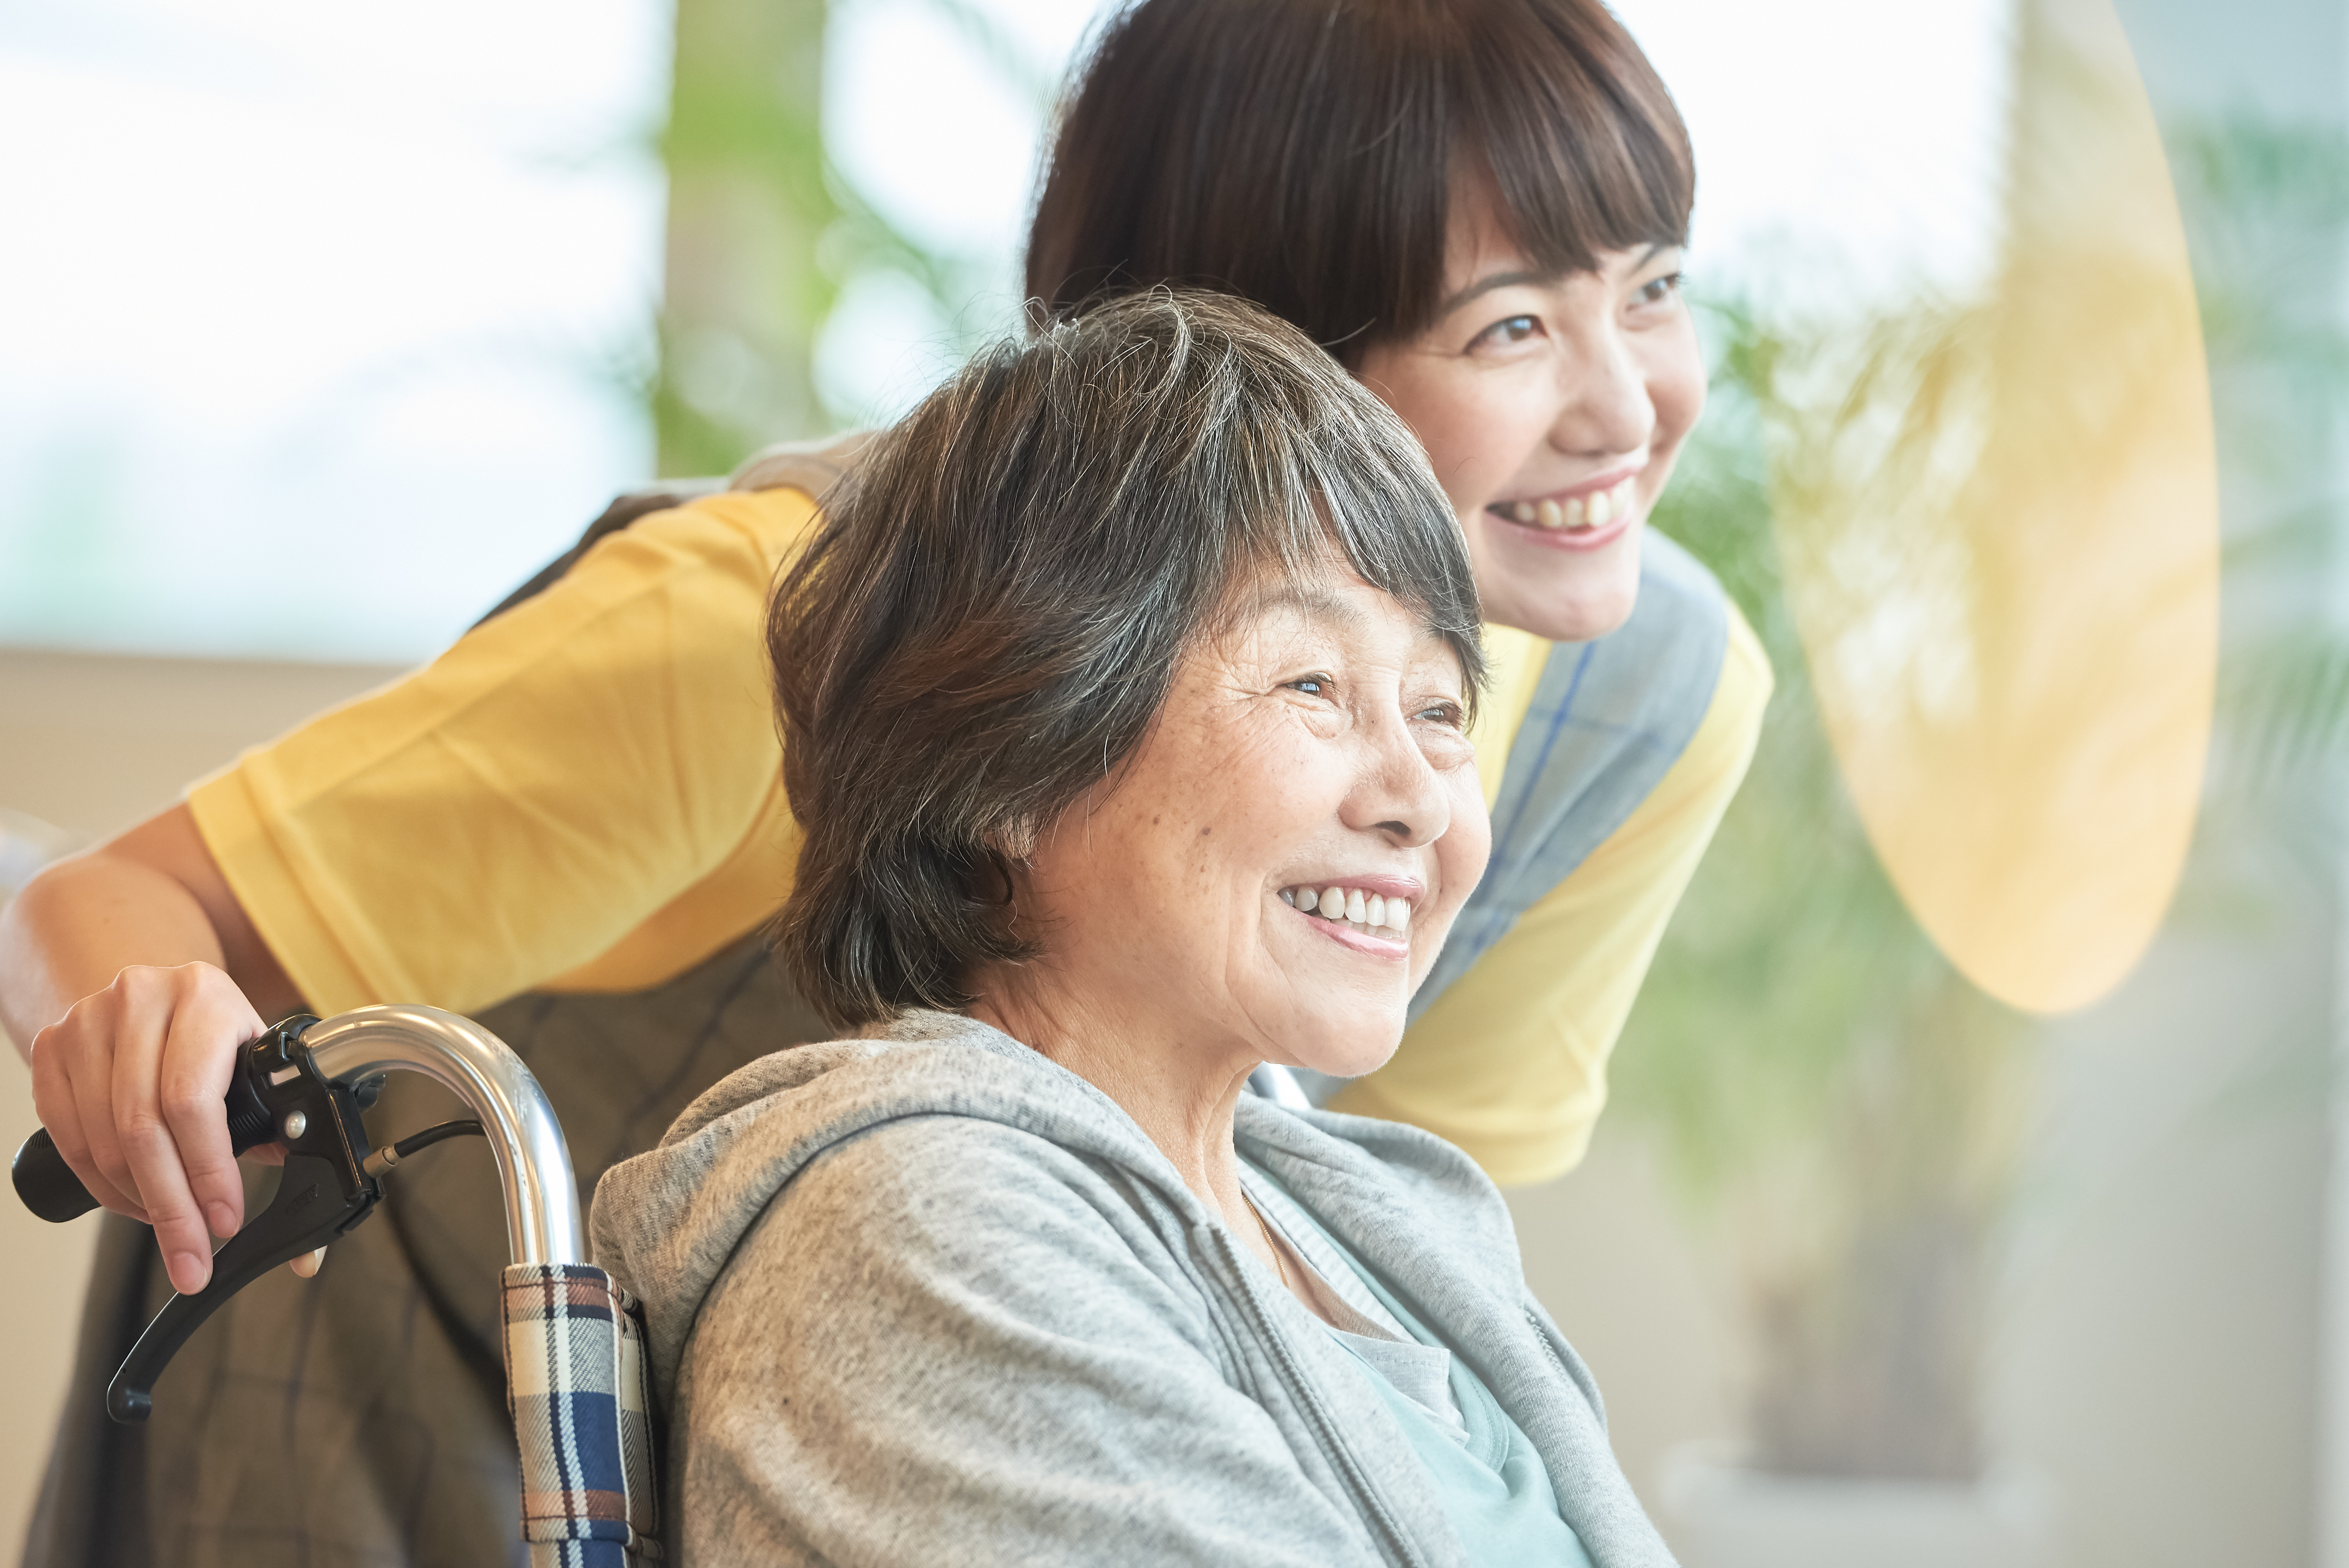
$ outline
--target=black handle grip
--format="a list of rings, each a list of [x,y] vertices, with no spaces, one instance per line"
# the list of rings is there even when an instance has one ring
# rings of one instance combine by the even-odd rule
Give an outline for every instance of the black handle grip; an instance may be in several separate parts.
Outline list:
[[[44,1220],[62,1224],[99,1206],[67,1166],[46,1128],[37,1129],[22,1144],[12,1163],[12,1183],[26,1207]]]
[[[272,1116],[260,1090],[272,1069],[283,1072],[292,1046],[315,1018],[303,1013],[285,1020],[242,1050],[223,1103],[233,1152],[239,1154],[274,1137]],[[61,1157],[46,1127],[35,1131],[17,1150],[11,1167],[12,1185],[27,1209],[44,1220],[62,1224],[100,1206]]]

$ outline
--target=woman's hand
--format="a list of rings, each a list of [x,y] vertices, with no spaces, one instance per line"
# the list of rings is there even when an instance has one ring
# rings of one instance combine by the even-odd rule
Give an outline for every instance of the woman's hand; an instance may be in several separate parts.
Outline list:
[[[202,1290],[212,1272],[209,1236],[230,1238],[243,1222],[243,1189],[222,1109],[239,1048],[265,1029],[257,1011],[224,971],[199,961],[172,968],[127,966],[107,988],[79,1000],[60,1020],[35,1033],[30,1051],[36,1110],[70,1168],[104,1207],[153,1227],[175,1291],[186,1295]]]
[[[202,1290],[212,1275],[210,1236],[231,1236],[243,1221],[243,1195],[227,1130],[223,1100],[239,1047],[303,1000],[236,900],[181,804],[95,849],[45,868],[0,914],[0,1021],[32,1064],[36,1109],[69,1167],[105,1208],[152,1225],[175,1290]]]

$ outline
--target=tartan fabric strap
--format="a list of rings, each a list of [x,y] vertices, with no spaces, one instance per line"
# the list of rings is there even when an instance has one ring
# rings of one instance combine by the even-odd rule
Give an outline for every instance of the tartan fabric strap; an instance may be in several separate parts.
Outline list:
[[[517,1264],[502,1272],[502,1314],[509,1400],[521,1455],[523,1533],[533,1568],[622,1568],[658,1561],[657,1492],[642,1324],[636,1303],[601,1269],[576,1264]]]

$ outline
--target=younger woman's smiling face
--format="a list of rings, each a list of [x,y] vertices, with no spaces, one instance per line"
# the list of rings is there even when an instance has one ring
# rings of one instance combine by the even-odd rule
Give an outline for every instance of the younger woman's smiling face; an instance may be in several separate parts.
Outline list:
[[[1355,370],[1418,434],[1464,529],[1486,619],[1555,640],[1583,640],[1613,630],[1630,616],[1638,592],[1640,535],[1704,401],[1704,366],[1680,287],[1681,249],[1668,244],[1600,253],[1598,271],[1544,274],[1520,250],[1489,176],[1464,182],[1448,228],[1444,299],[1434,323],[1416,337],[1368,348]]]

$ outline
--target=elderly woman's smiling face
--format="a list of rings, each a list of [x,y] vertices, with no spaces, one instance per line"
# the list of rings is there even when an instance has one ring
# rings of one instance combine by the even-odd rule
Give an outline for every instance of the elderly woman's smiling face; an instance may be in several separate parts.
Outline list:
[[[1336,566],[1292,583],[1270,576],[1243,597],[1224,629],[1183,660],[1151,732],[1118,771],[1040,835],[1017,897],[1020,921],[1034,920],[1045,955],[1011,983],[1024,1011],[1174,1043],[1203,1066],[1216,1057],[1273,1061],[1350,1076],[1381,1064],[1400,1042],[1410,996],[1485,866],[1490,834],[1465,725],[1465,691],[1455,654],[1398,601]]]

